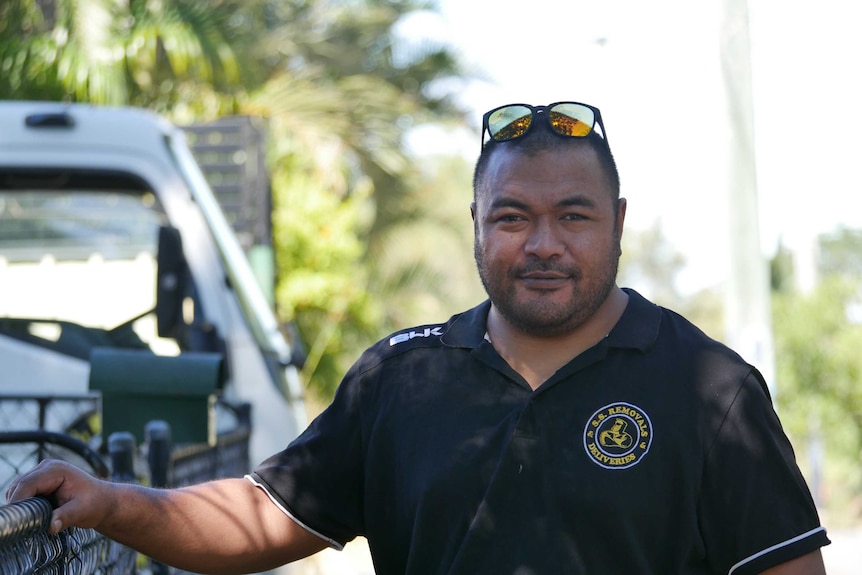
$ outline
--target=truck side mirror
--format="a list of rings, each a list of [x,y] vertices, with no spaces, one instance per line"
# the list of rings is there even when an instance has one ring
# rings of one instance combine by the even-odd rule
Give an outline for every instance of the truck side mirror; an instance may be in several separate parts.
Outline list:
[[[189,274],[183,252],[181,235],[178,229],[170,226],[159,227],[157,263],[156,314],[157,326],[157,332],[160,337],[175,337],[183,323],[183,316],[182,312],[183,300],[187,292]]]

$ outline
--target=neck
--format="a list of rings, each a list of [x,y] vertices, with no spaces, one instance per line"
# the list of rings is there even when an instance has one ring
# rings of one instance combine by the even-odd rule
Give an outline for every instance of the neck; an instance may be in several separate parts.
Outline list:
[[[492,304],[487,321],[488,335],[494,347],[507,363],[525,379],[532,389],[536,389],[559,369],[586,350],[592,347],[607,335],[623,314],[628,301],[628,295],[619,288],[615,286],[606,300],[593,316],[570,332],[558,336],[545,337],[528,334],[514,327],[504,319]]]

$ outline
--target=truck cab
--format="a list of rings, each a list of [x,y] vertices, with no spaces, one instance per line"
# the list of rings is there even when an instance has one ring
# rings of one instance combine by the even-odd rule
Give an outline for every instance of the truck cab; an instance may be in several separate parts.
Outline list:
[[[297,368],[291,361],[291,349],[234,233],[228,223],[178,127],[147,110],[43,102],[0,102],[0,367],[0,396],[38,395],[71,396],[90,393],[94,350],[133,352],[156,358],[209,354],[220,357],[219,396],[251,405],[252,429],[250,456],[253,464],[285,446],[305,426],[305,412]]]

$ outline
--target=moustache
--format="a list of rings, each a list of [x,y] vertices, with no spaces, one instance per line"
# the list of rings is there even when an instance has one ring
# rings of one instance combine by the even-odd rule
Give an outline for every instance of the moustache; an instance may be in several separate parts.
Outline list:
[[[509,273],[510,277],[519,277],[526,274],[535,273],[554,273],[573,278],[575,280],[580,280],[582,276],[581,270],[575,266],[561,265],[558,263],[545,260],[528,262],[520,266],[510,268]]]

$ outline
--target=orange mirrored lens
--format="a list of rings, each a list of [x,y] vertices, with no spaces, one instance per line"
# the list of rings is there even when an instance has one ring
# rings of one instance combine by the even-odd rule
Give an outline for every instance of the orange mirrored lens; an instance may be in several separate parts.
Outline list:
[[[493,140],[502,141],[513,139],[519,137],[524,134],[531,125],[533,114],[529,108],[522,106],[508,106],[494,112],[488,119],[488,129]]]
[[[587,135],[591,131],[592,126],[577,119],[568,117],[566,115],[553,112],[549,114],[549,120],[554,130],[558,133],[562,135],[577,137],[582,137]]]
[[[589,134],[592,130],[595,123],[595,113],[589,108],[575,104],[559,104],[549,110],[548,117],[550,123],[554,130],[563,135],[574,137],[583,137]]]

